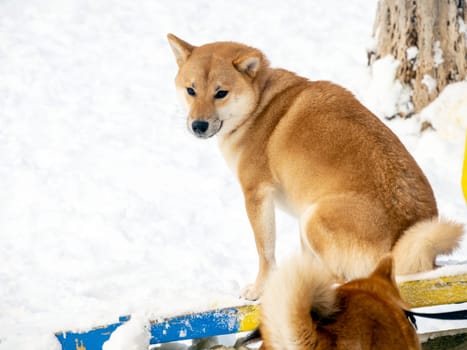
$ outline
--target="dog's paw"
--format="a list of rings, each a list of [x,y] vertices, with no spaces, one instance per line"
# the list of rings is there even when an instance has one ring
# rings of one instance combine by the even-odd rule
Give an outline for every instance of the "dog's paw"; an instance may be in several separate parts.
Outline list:
[[[258,284],[254,283],[256,284],[251,284],[245,287],[241,292],[241,297],[247,300],[254,301],[258,300],[261,296],[263,291],[262,285],[258,287]]]

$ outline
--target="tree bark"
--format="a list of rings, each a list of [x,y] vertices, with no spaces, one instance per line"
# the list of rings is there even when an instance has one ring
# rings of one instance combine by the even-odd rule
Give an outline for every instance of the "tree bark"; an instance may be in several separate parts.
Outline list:
[[[400,63],[396,78],[404,84],[412,86],[412,112],[418,112],[429,103],[436,98],[447,84],[466,79],[467,69],[467,56],[466,43],[467,39],[466,22],[467,9],[466,0],[379,0],[374,28],[374,35],[377,41],[376,52],[369,53],[370,61],[392,54]]]

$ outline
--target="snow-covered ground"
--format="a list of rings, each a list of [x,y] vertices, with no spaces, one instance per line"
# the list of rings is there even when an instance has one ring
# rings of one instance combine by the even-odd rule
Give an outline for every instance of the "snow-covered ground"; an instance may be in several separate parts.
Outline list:
[[[137,322],[159,315],[236,304],[241,287],[254,279],[257,264],[253,236],[245,214],[239,186],[222,159],[215,140],[199,141],[186,132],[185,117],[177,104],[173,82],[177,68],[165,37],[169,31],[195,44],[218,40],[240,41],[264,50],[274,66],[287,68],[309,78],[331,80],[347,87],[380,116],[391,114],[403,90],[393,80],[394,62],[387,58],[371,69],[366,66],[366,47],[370,46],[376,1],[361,0],[313,1],[197,1],[141,0],[135,1],[99,0],[5,0],[0,2],[0,348],[10,350],[34,349],[59,350],[53,331],[79,329],[115,321],[119,315],[135,314],[127,339],[144,343],[145,335],[134,331]],[[420,115],[407,121],[395,120],[388,123],[414,155],[433,184],[441,214],[467,224],[467,211],[460,187],[460,181],[467,115],[467,82],[452,87]],[[299,246],[296,221],[278,212],[278,261]],[[467,261],[467,242],[459,251],[442,261],[458,262]],[[438,131],[419,134],[420,120],[431,120]]]

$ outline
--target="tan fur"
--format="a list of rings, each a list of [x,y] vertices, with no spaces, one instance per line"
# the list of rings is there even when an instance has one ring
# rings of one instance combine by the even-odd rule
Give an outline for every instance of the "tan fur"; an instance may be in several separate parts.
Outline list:
[[[322,317],[326,317],[335,312],[336,307],[336,292],[333,286],[334,280],[330,272],[317,261],[313,261],[309,254],[294,256],[283,264],[279,269],[271,274],[266,283],[265,291],[261,299],[262,304],[261,317],[261,333],[273,349],[293,349],[293,341],[305,333],[312,331],[316,327],[309,316],[312,309]]]
[[[267,282],[262,301],[260,321],[260,329],[263,342],[262,349],[270,350],[371,349],[385,350],[402,349],[420,349],[419,342],[415,331],[403,312],[404,304],[400,297],[394,279],[392,258],[388,256],[382,259],[375,271],[367,278],[350,282],[335,289],[333,288],[331,274],[317,263],[306,257],[296,256],[279,269]]]
[[[245,45],[229,42],[218,42],[195,47],[170,34],[169,41],[180,67],[176,79],[177,91],[192,88],[196,96],[185,93],[185,102],[189,109],[187,123],[189,130],[202,139],[218,134],[220,148],[228,164],[237,176],[243,191],[247,213],[254,232],[259,259],[259,272],[255,283],[244,292],[245,298],[256,299],[261,294],[265,278],[274,265],[275,234],[274,207],[278,205],[300,219],[302,247],[318,256],[337,277],[349,279],[368,275],[382,255],[391,250],[401,236],[408,238],[399,241],[396,256],[406,266],[405,270],[398,266],[398,271],[414,273],[434,266],[433,249],[420,248],[417,252],[420,256],[415,258],[404,242],[410,240],[417,245],[423,240],[442,239],[446,254],[458,243],[461,232],[449,223],[422,225],[427,235],[406,230],[418,222],[434,218],[438,214],[431,186],[415,161],[395,135],[375,116],[361,104],[344,88],[325,81],[310,81],[285,70],[271,68],[265,56],[258,50]],[[196,133],[194,126],[198,121],[208,122],[209,127],[204,133]],[[228,91],[228,95],[220,99],[214,97],[218,90]],[[421,264],[410,259],[428,261]]]
[[[435,257],[440,254],[448,254],[452,251],[453,247],[458,245],[463,231],[463,225],[458,224],[446,221],[439,221],[435,219],[428,219],[417,223],[407,230],[401,238],[396,243],[393,249],[393,254],[395,258],[396,264],[395,270],[398,275],[409,274],[415,272],[433,269]]]

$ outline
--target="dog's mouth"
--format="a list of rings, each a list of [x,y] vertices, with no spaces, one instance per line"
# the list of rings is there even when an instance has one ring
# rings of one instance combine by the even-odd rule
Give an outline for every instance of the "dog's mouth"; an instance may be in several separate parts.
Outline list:
[[[218,133],[221,129],[223,125],[223,121],[218,119],[209,121],[201,120],[196,120],[192,122],[188,126],[189,131],[195,136],[202,139],[206,139],[211,137]]]

